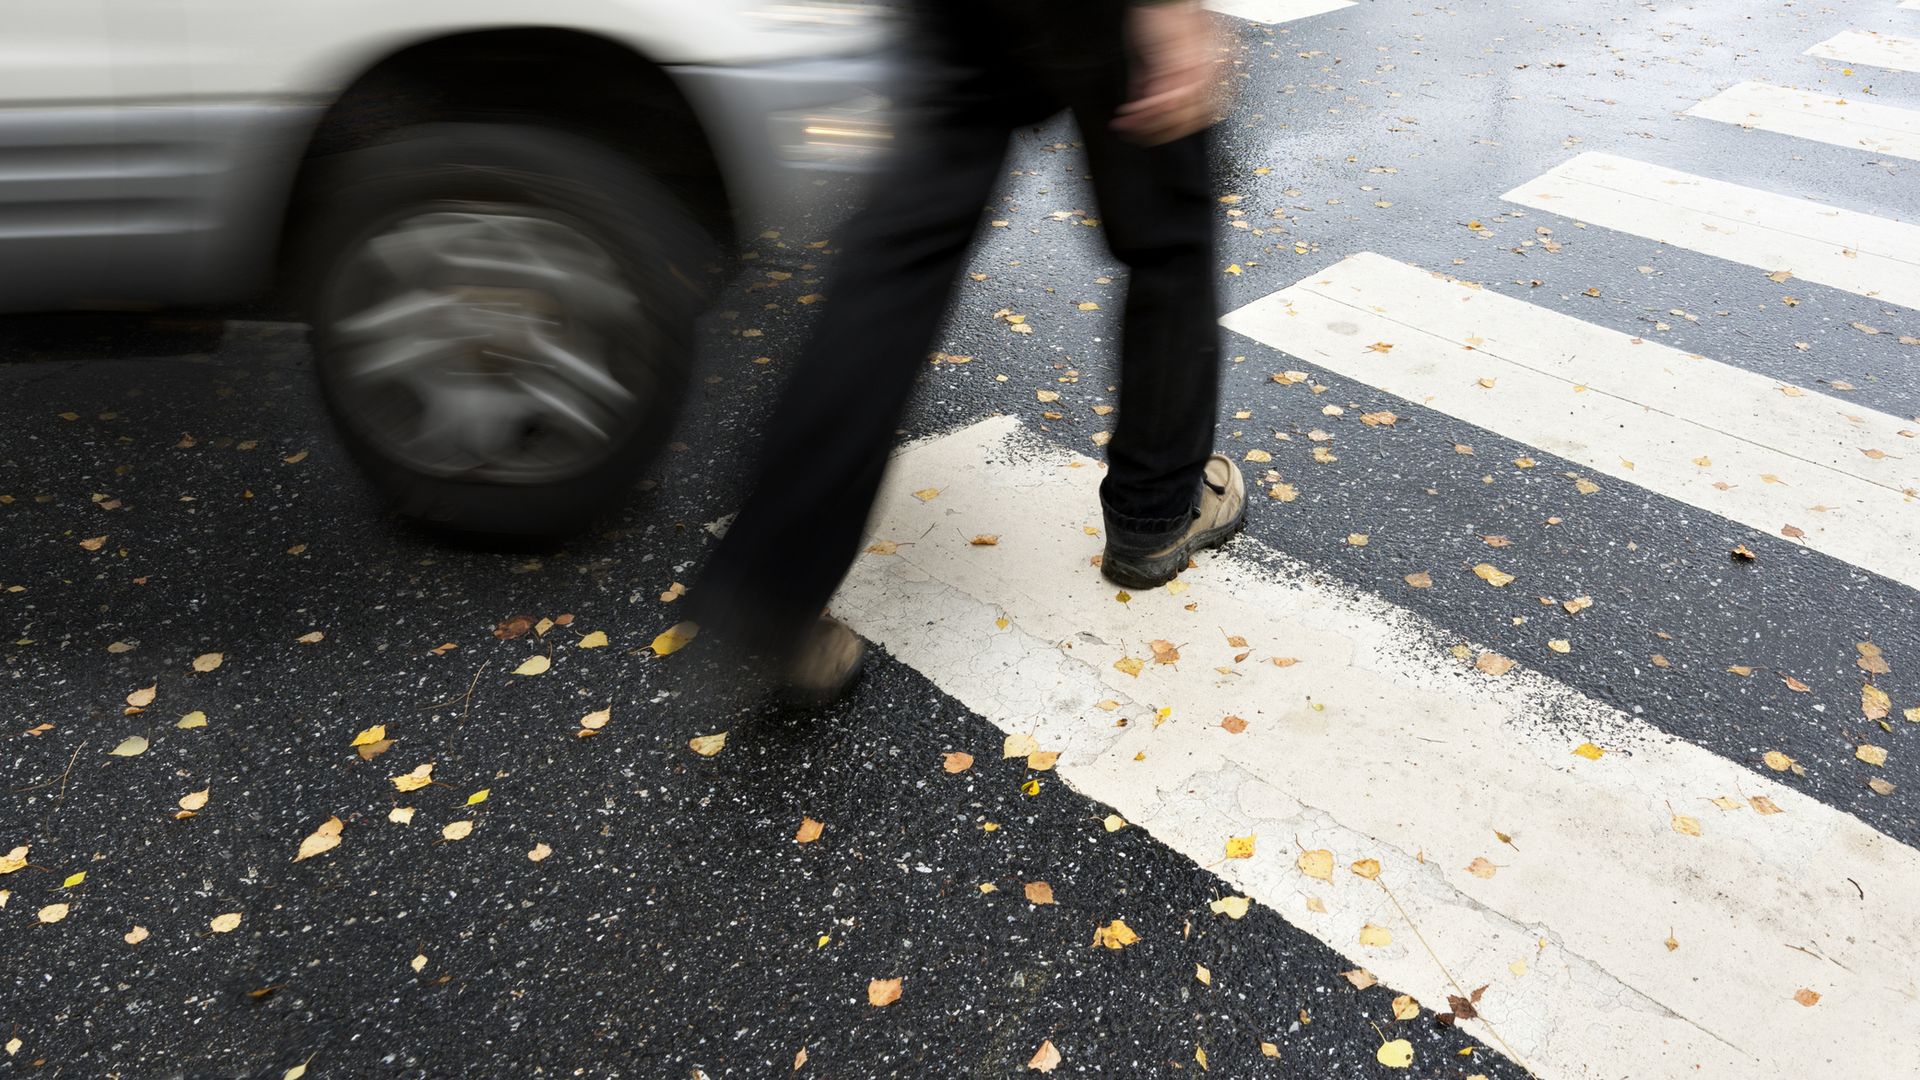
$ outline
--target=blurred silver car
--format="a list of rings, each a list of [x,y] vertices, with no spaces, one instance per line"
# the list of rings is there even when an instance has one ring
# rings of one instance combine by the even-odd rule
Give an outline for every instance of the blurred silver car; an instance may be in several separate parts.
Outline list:
[[[466,531],[549,534],[578,526],[632,481],[665,440],[690,367],[691,329],[739,228],[755,228],[809,170],[861,169],[885,145],[886,17],[874,4],[844,0],[404,0],[13,0],[0,46],[0,310],[219,304],[290,286],[310,324],[321,388],[347,444],[374,484],[406,515]]]

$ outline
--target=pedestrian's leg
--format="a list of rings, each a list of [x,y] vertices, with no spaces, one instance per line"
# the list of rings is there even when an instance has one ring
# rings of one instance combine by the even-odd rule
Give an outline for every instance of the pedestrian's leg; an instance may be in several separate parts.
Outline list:
[[[1205,132],[1159,146],[1143,147],[1118,139],[1104,128],[1111,113],[1097,107],[1076,111],[1085,135],[1109,247],[1130,270],[1124,318],[1118,423],[1108,448],[1109,470],[1101,489],[1109,527],[1143,538],[1179,532],[1188,523],[1213,444],[1218,404],[1220,364],[1208,142]]]
[[[820,325],[793,372],[769,426],[753,491],[693,592],[695,619],[750,647],[784,650],[819,614],[856,556],[899,421],[941,322],[951,290],[1003,160],[1010,127],[986,110],[949,110],[920,126],[844,233]]]

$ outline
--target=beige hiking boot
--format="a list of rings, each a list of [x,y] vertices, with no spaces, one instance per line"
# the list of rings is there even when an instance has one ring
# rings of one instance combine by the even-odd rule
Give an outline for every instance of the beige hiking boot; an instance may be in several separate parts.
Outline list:
[[[1145,589],[1163,586],[1187,567],[1192,553],[1221,545],[1243,526],[1247,508],[1246,483],[1237,465],[1227,455],[1215,453],[1206,462],[1195,514],[1186,531],[1166,546],[1144,553],[1124,551],[1124,537],[1116,537],[1111,529],[1100,566],[1104,577],[1129,589]],[[1116,552],[1115,539],[1121,539],[1123,550]]]

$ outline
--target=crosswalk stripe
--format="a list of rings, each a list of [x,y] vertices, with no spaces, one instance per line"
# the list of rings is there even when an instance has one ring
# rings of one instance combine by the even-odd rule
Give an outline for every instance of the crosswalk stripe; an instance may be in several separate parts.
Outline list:
[[[1728,183],[1605,153],[1587,152],[1504,194],[1503,199],[1769,271],[1789,270],[1801,279],[1920,309],[1920,226]]]
[[[1920,71],[1920,39],[1880,33],[1848,30],[1806,49],[1806,54],[1828,59],[1901,71]]]
[[[1547,1077],[1636,1076],[1788,1077],[1870,1075],[1920,1054],[1920,1029],[1910,1023],[1920,931],[1909,905],[1920,885],[1920,855],[1846,815],[1523,667],[1496,678],[1449,654],[1444,633],[1411,612],[1324,578],[1246,538],[1181,576],[1179,587],[1135,594],[1124,604],[1088,564],[1102,543],[1082,528],[1097,521],[1098,464],[1030,436],[1004,416],[906,448],[894,461],[874,535],[899,542],[892,555],[864,555],[833,604],[835,612],[972,710],[1060,755],[1056,775],[1217,875],[1396,988],[1436,1008],[1467,988],[1489,985],[1470,1031]],[[1121,888],[1073,899],[1089,926],[1128,915],[1132,901]],[[1332,852],[1331,880],[1307,876],[1296,864],[1302,849]],[[1252,858],[1225,858],[1228,838],[1255,836]],[[1378,884],[1347,869],[1362,858],[1382,863]],[[1177,643],[1177,662],[1155,663],[1152,641]],[[1784,812],[1761,816],[1744,799],[1767,797]],[[1365,926],[1384,928],[1391,942],[1361,945]],[[1818,1009],[1795,1003],[1801,987],[1822,995]],[[1587,741],[1606,751],[1597,761],[1572,753]],[[1146,661],[1134,676],[1116,666],[1130,657]],[[1247,722],[1239,734],[1221,726],[1230,715]]]
[[[1794,525],[1808,547],[1920,589],[1920,443],[1912,435],[1920,421],[1907,421],[1610,329],[1365,252],[1225,316],[1222,325],[1303,360],[1603,473],[1771,534]]]
[[[1755,82],[1743,82],[1686,110],[1687,115],[1913,160],[1920,160],[1920,111]]]
[[[1206,6],[1214,11],[1262,24],[1276,24],[1293,21],[1354,6],[1356,0],[1206,0]]]

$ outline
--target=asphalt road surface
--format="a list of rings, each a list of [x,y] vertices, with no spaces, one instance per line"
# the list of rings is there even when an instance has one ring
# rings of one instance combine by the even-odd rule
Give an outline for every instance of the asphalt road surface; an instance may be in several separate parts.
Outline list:
[[[1228,369],[1220,438],[1258,488],[1246,533],[1163,591],[1120,595],[1096,573],[1100,434],[1111,425],[1113,320],[1124,295],[1068,125],[1023,131],[903,440],[886,502],[835,610],[879,647],[858,692],[831,709],[781,711],[726,692],[692,650],[653,650],[734,504],[760,421],[832,279],[827,227],[801,219],[768,231],[708,327],[699,389],[673,451],[595,533],[537,553],[463,550],[393,524],[373,506],[322,417],[298,326],[80,317],[0,322],[0,851],[28,850],[0,867],[0,1062],[22,1077],[368,1076],[911,1077],[1057,1075],[1104,1077],[1914,1077],[1920,1060],[1920,849],[1920,17],[1912,2],[1341,4],[1336,0],[1220,0],[1241,49],[1218,168]]]

